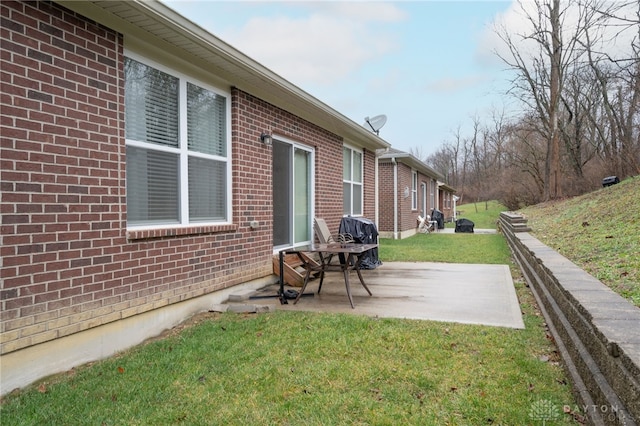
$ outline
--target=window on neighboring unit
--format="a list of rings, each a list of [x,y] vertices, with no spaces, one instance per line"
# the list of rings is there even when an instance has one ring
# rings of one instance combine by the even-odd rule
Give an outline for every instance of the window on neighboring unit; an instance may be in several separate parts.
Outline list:
[[[227,96],[177,73],[125,57],[125,126],[126,148],[127,226],[166,226],[228,222],[230,217],[230,169],[228,127],[228,103]]]
[[[343,214],[359,216],[363,214],[363,153],[344,145],[343,150]]]
[[[418,175],[416,171],[412,171],[412,178],[411,199],[411,206],[412,210],[417,210],[418,208]]]
[[[430,183],[430,204],[432,209],[434,209],[436,208],[435,197],[435,186],[436,182],[433,180],[431,180]]]

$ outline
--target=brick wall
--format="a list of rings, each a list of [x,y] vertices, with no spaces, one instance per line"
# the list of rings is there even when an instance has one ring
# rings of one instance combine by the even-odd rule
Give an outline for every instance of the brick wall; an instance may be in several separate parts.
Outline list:
[[[411,198],[412,180],[412,171],[410,167],[400,162],[398,164],[398,204],[399,212],[398,216],[399,230],[414,229],[416,222],[417,211],[412,210]],[[409,187],[409,196],[405,198],[405,188]]]
[[[412,178],[412,168],[402,162],[398,162],[397,193],[397,207],[398,233],[415,230],[417,226],[417,218],[418,214],[422,214],[423,200],[423,194],[421,186],[424,182],[427,186],[427,210],[426,214],[429,214],[434,207],[430,201],[430,185],[433,178],[418,172],[418,184],[417,193],[418,199],[417,206],[417,210],[413,210],[411,200]],[[394,164],[389,161],[384,161],[379,163],[379,230],[383,232],[389,233],[394,231]],[[405,188],[409,188],[409,196],[405,198],[404,194]]]
[[[126,232],[126,197],[123,71],[123,36],[51,2],[0,2],[1,68],[1,160],[2,218],[0,312],[2,338],[0,352],[4,354],[272,274],[272,233],[271,150],[260,142],[260,132],[267,130],[315,148],[316,174],[316,214],[326,218],[331,227],[337,229],[342,213],[342,138],[236,89],[231,90],[233,178],[233,224]],[[374,186],[365,185],[365,213],[373,217]],[[365,178],[373,176],[373,153],[365,153]],[[248,224],[254,219],[261,225],[253,231]]]
[[[379,165],[378,175],[379,195],[379,217],[378,230],[384,232],[391,232],[395,229],[393,228],[394,214],[394,178],[393,171],[394,165],[390,162],[380,162]]]
[[[343,141],[341,137],[318,127],[286,111],[274,107],[263,101],[235,88],[232,92],[234,103],[238,108],[238,113],[234,115],[232,134],[238,135],[238,144],[247,146],[247,150],[256,150],[266,153],[258,158],[252,158],[235,171],[234,176],[235,181],[251,182],[250,186],[268,194],[265,204],[257,207],[268,214],[267,220],[271,221],[271,149],[265,150],[259,138],[260,134],[266,131],[315,149],[315,215],[324,218],[331,229],[338,229],[343,210],[342,187],[343,163]],[[371,183],[365,186],[365,195],[372,199],[368,205],[373,216],[375,204],[373,197],[375,190],[373,183],[374,156],[365,154],[365,173],[370,173]],[[244,200],[245,206],[239,205],[240,210],[254,209],[252,200]],[[271,244],[271,234],[269,234],[269,244]]]
[[[363,203],[363,216],[371,220],[375,220],[376,197],[375,177],[375,165],[376,159],[375,154],[376,153],[365,149],[363,157],[363,182],[365,182],[363,190],[363,194],[364,198]]]
[[[119,246],[124,242],[124,145],[122,119],[122,40],[119,35],[97,24],[83,20],[50,3],[2,2],[0,6],[2,21],[1,30],[2,140],[2,265],[0,270],[2,281],[2,353],[72,333],[97,322],[112,320],[116,315],[112,306],[132,306],[122,290],[124,278],[116,271],[128,260]]]
[[[418,209],[415,213],[416,217],[417,214],[424,215],[431,215],[431,210],[435,207],[431,201],[431,188],[433,184],[433,178],[418,172]],[[423,192],[422,187],[423,183],[426,187],[426,212],[423,212]]]

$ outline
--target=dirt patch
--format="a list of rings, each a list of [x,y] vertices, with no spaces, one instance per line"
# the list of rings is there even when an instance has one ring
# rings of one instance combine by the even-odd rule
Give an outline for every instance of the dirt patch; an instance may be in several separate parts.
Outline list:
[[[180,334],[184,330],[200,324],[207,321],[211,321],[215,320],[220,317],[221,314],[218,312],[202,312],[197,314],[196,314],[186,320],[170,329],[164,331],[158,335],[150,338],[144,341],[143,344],[147,344],[156,341],[160,340]]]

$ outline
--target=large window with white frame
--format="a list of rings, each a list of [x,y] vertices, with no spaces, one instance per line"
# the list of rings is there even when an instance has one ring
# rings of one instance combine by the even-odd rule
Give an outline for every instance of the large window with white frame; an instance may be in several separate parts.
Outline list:
[[[156,227],[183,226],[194,224],[229,222],[231,213],[231,191],[229,124],[229,108],[228,95],[176,72],[145,61],[125,57],[125,127],[126,149],[127,227]]]
[[[343,146],[343,215],[359,216],[363,215],[363,156],[362,152],[353,148],[347,146]]]

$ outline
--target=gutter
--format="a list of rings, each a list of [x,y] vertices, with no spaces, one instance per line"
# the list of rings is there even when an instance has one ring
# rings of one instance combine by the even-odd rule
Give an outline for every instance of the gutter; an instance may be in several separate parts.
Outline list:
[[[54,0],[56,3],[123,34],[125,38],[131,37],[159,47],[167,54],[189,62],[194,66],[223,80],[230,86],[235,87],[342,137],[351,140],[372,151],[391,146],[386,141],[295,85],[175,11],[169,6],[159,0],[88,0],[84,1],[70,0]]]

